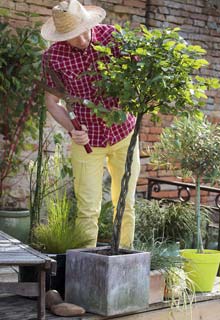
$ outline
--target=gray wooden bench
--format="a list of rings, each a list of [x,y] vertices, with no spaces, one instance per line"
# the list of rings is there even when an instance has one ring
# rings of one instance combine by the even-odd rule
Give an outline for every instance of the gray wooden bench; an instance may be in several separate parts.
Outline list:
[[[10,293],[17,294],[28,297],[38,297],[37,302],[37,320],[45,320],[45,279],[45,275],[46,271],[51,271],[51,273],[56,273],[56,261],[24,244],[18,240],[1,231],[0,232],[0,266],[33,266],[37,267],[38,271],[38,282],[0,282],[0,293]]]

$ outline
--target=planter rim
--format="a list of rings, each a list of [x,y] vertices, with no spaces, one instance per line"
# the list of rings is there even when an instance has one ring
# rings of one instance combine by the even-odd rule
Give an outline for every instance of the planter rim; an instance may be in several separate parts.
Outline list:
[[[179,251],[181,252],[179,253],[183,254],[183,255],[188,253],[189,255],[204,256],[206,254],[220,254],[220,251],[218,250],[208,249],[204,249],[204,253],[197,253],[197,249],[184,249]]]
[[[208,264],[213,263],[220,262],[220,251],[216,250],[206,249],[204,249],[204,253],[197,253],[197,249],[188,249],[186,250],[181,250],[180,253],[182,257],[189,261],[193,261],[196,263]]]
[[[0,217],[7,217],[5,218],[9,217],[14,218],[27,217],[31,214],[30,213],[28,209],[16,209],[12,210],[4,209],[0,209]]]
[[[112,248],[109,246],[104,246],[102,247],[87,248],[77,249],[71,249],[66,251],[66,253],[69,252],[79,252],[82,254],[89,255],[98,256],[103,259],[111,259],[128,256],[141,255],[148,255],[151,253],[149,252],[141,251],[130,249],[122,249],[124,248],[119,249],[119,254],[117,255],[102,255],[96,252],[107,250],[109,250]]]

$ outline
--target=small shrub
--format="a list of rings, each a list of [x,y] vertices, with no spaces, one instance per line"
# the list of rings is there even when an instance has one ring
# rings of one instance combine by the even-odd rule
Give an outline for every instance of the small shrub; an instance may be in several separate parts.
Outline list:
[[[193,240],[193,235],[196,231],[196,219],[194,205],[189,203],[172,202],[168,203],[169,202],[164,203],[164,200],[154,200],[138,199],[135,206],[136,214],[136,224],[135,237],[143,242],[153,242],[156,240],[161,241],[168,240],[166,241],[180,242],[181,247],[191,247]],[[205,236],[208,219],[208,214],[204,207],[203,209],[202,220],[202,229],[203,237]]]

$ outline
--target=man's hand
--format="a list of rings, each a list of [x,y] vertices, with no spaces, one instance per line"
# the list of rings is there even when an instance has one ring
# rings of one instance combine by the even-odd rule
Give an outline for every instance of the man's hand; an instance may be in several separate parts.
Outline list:
[[[85,144],[89,143],[88,131],[85,125],[82,125],[82,130],[78,130],[72,129],[70,132],[71,137],[74,142],[79,145],[87,145]]]

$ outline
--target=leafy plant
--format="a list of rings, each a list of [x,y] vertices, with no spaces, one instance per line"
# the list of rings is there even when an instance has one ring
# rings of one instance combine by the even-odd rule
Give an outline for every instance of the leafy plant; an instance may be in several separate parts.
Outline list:
[[[151,270],[160,270],[165,278],[165,286],[164,299],[170,301],[170,310],[171,316],[175,310],[190,311],[191,317],[192,320],[192,304],[195,299],[195,290],[194,285],[192,281],[189,277],[187,273],[183,269],[184,260],[179,254],[179,249],[178,244],[174,243],[170,243],[165,240],[165,241],[144,242],[138,241],[135,242],[135,249],[143,251],[151,252]]]
[[[188,116],[175,120],[170,128],[165,128],[161,136],[161,141],[155,144],[153,153],[151,158],[153,163],[171,168],[175,168],[178,163],[184,175],[190,176],[194,177],[196,189],[196,200],[195,211],[197,222],[197,252],[203,252],[203,247],[201,229],[200,190],[200,185],[201,179],[206,182],[216,182],[220,175],[220,160],[219,156],[220,152],[220,126],[211,123],[206,119]]]
[[[115,123],[123,122],[126,118],[127,111],[137,116],[136,125],[134,131],[128,150],[125,168],[125,172],[121,184],[121,192],[118,203],[114,222],[112,242],[112,253],[118,253],[121,224],[125,206],[125,199],[127,194],[129,181],[131,173],[131,168],[133,153],[136,143],[142,119],[145,113],[149,114],[156,120],[159,112],[173,114],[186,114],[189,112],[198,112],[198,107],[203,105],[206,98],[205,90],[212,87],[219,88],[219,81],[215,79],[203,78],[198,76],[194,76],[194,71],[206,66],[209,63],[201,57],[205,54],[205,50],[198,46],[189,45],[178,33],[179,29],[160,29],[149,30],[144,26],[131,30],[128,25],[123,29],[117,25],[113,41],[105,46],[98,45],[94,48],[102,54],[103,58],[99,63],[99,69],[102,77],[96,84],[99,88],[98,94],[102,94],[106,97],[117,97],[121,108],[110,110],[105,109],[103,104],[96,106],[93,102],[85,100],[84,103],[98,116],[103,118],[108,125]],[[114,50],[117,45],[119,50]]]
[[[172,268],[175,267],[181,267],[183,263],[183,259],[182,258],[179,254],[179,248],[177,244],[175,243],[170,243],[165,240],[148,242],[140,241],[139,239],[134,242],[134,248],[141,251],[151,252],[151,270],[163,270],[166,272]]]
[[[75,230],[75,215],[70,215],[71,205],[72,205],[70,200],[68,200],[66,193],[60,194],[57,191],[55,194],[49,196],[46,202],[47,211],[48,215],[47,222],[39,224],[34,230],[35,240],[35,245],[43,251],[49,253],[63,253],[69,249],[82,247],[87,245],[89,241],[85,241],[84,235],[84,231],[79,229]],[[76,206],[75,208],[75,212],[76,214]]]
[[[62,253],[66,251],[66,248],[71,248],[74,240],[73,235],[74,223],[74,219],[69,219],[70,204],[65,193],[63,195],[59,195],[56,193],[55,197],[50,195],[46,201],[46,205],[48,216],[48,221],[44,224],[42,223],[37,226],[34,231],[36,240],[41,249],[42,250],[49,253]]]
[[[56,200],[59,201],[59,194],[56,192],[63,192],[67,186],[69,182],[67,178],[70,176],[72,177],[72,171],[70,161],[70,159],[64,155],[62,143],[62,136],[58,134],[54,136],[55,150],[53,155],[44,154],[43,149],[48,142],[50,134],[44,140],[43,135],[43,127],[45,116],[45,109],[43,106],[41,109],[41,113],[39,129],[39,138],[38,155],[36,161],[30,161],[29,165],[30,177],[30,211],[31,223],[30,242],[34,242],[35,228],[40,224],[41,216],[41,211],[43,204],[44,200],[53,195],[56,195]],[[76,206],[76,200],[73,193],[72,198],[73,213],[75,211],[73,206]]]
[[[190,203],[172,202],[166,202],[163,200],[155,200],[137,199],[135,205],[136,221],[135,238],[143,242],[153,243],[155,241],[180,242],[180,246],[183,248],[192,245],[193,241],[193,235],[195,234],[197,226],[194,205]],[[202,208],[201,220],[201,227],[203,239],[206,234],[206,227],[209,220],[208,211],[204,208]]]
[[[185,311],[185,312],[189,311],[190,315],[190,319],[192,320],[192,304],[195,300],[195,289],[194,284],[182,267],[180,267],[172,266],[165,274],[165,281],[166,285],[165,290],[165,298],[166,300],[170,300],[171,310],[171,316],[173,313],[173,311],[178,310]]]
[[[207,66],[208,62],[201,57],[205,54],[205,50],[198,46],[189,45],[178,33],[179,29],[159,29],[149,30],[144,26],[131,30],[128,24],[123,30],[119,25],[116,26],[117,32],[113,32],[113,41],[104,46],[98,45],[93,47],[103,55],[98,63],[98,66],[101,76],[94,84],[98,87],[97,95],[101,94],[105,98],[114,97],[118,99],[120,108],[109,110],[102,104],[96,105],[91,101],[77,97],[71,97],[59,90],[59,82],[56,87],[52,89],[42,82],[42,87],[55,95],[64,99],[68,103],[75,101],[83,103],[95,113],[99,117],[103,118],[107,125],[123,122],[129,112],[137,117],[136,123],[127,154],[125,168],[125,172],[121,184],[121,190],[114,220],[112,243],[111,250],[113,254],[117,254],[119,247],[121,224],[125,206],[125,200],[128,190],[128,185],[131,173],[131,168],[133,153],[136,143],[142,119],[145,113],[150,114],[154,120],[158,120],[158,113],[180,114],[186,114],[191,112],[199,113],[198,108],[204,105],[204,101],[207,97],[204,91],[210,88],[216,88],[220,87],[218,79],[205,78],[193,75],[201,68]],[[95,72],[90,65],[89,75],[93,75]]]
[[[33,148],[30,143],[30,138],[36,138],[36,130],[38,115],[37,111],[39,106],[43,104],[43,91],[40,92],[34,83],[35,79],[40,79],[41,65],[41,55],[46,46],[45,41],[41,38],[38,25],[25,27],[19,27],[15,29],[4,23],[0,23],[1,38],[0,41],[0,111],[0,134],[3,141],[0,160],[1,171],[0,176],[0,196],[2,196],[3,191],[6,186],[4,186],[5,179],[18,171],[20,164],[24,161],[21,157],[21,150],[32,151]]]
[[[42,161],[39,163],[39,158],[34,162],[30,162],[31,180],[30,185],[31,191],[34,195],[33,201],[36,196],[35,192],[37,191],[37,198],[36,202],[39,206],[39,211],[33,222],[31,231],[32,231],[31,241],[34,246],[43,251],[49,253],[64,253],[68,249],[75,248],[88,245],[84,238],[84,231],[80,229],[75,230],[75,221],[77,208],[76,199],[73,194],[70,199],[67,194],[66,188],[69,181],[64,179],[73,172],[70,169],[70,160],[64,156],[62,144],[62,137],[58,135],[55,135],[55,151],[53,155],[42,155]],[[40,215],[40,211],[43,201],[45,202],[46,212],[46,218],[42,220]],[[40,174],[40,188],[37,182],[38,174]]]

